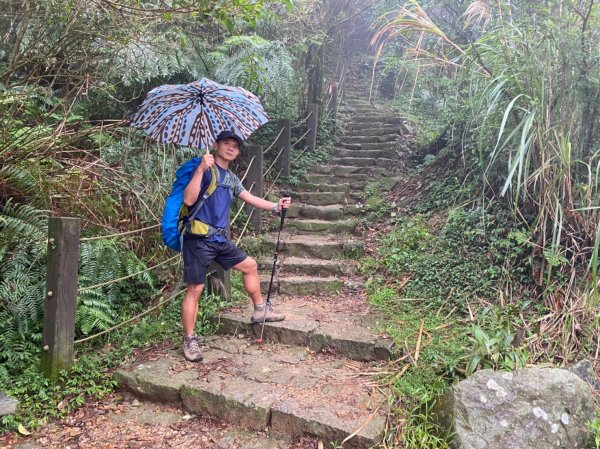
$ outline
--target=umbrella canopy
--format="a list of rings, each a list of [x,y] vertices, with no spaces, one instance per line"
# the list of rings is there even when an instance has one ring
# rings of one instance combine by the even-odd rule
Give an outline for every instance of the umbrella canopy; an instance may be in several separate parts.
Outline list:
[[[218,134],[222,131],[231,131],[245,139],[269,119],[256,95],[240,87],[225,86],[205,78],[188,84],[172,85],[162,85],[150,91],[146,99],[132,118],[132,125],[140,128],[155,141],[199,148],[208,148],[214,143]]]

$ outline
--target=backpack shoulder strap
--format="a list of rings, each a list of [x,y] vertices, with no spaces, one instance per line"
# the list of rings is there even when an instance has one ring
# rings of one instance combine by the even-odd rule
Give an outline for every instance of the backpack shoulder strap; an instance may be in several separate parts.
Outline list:
[[[195,207],[191,210],[189,215],[187,219],[188,222],[191,222],[195,217],[205,202],[208,197],[216,190],[217,186],[217,182],[218,176],[214,168],[215,167],[210,167],[211,175],[211,180],[208,186],[205,190],[203,195],[201,199],[197,202]]]

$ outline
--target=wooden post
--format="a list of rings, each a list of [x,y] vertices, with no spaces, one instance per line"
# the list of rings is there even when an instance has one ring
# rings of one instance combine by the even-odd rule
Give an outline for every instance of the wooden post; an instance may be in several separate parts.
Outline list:
[[[335,83],[333,83],[332,88],[332,93],[329,105],[329,114],[331,122],[332,131],[334,136],[336,135],[336,123],[338,108],[338,91],[337,87]]]
[[[319,109],[316,103],[309,104],[308,113],[310,115],[307,121],[308,123],[307,146],[312,150],[316,150],[317,134],[319,119]]]
[[[263,150],[261,146],[257,145],[248,146],[248,156],[249,160],[255,159],[249,169],[245,183],[246,188],[254,195],[262,198],[263,194]],[[252,214],[250,218],[250,226],[257,232],[261,232],[261,223],[262,211],[249,205],[245,205],[246,214]]]
[[[46,293],[44,303],[44,320],[42,340],[41,370],[45,376],[53,380],[57,379],[61,370],[69,369],[73,363],[74,353],[74,341],[76,302],[77,296],[80,219],[76,218],[52,217],[48,219],[48,252],[46,286]]]
[[[281,155],[278,161],[277,167],[283,176],[290,176],[290,160],[291,138],[291,119],[280,119],[278,123],[278,132],[279,138],[276,146],[277,150],[277,154],[282,151]]]

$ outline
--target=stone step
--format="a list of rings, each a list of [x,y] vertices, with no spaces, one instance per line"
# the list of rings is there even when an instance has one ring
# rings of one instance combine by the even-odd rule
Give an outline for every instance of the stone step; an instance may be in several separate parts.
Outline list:
[[[325,350],[350,359],[363,361],[388,359],[391,355],[392,343],[389,337],[375,331],[376,321],[385,319],[367,312],[367,303],[356,298],[306,296],[302,297],[282,298],[274,301],[274,310],[285,315],[285,321],[270,323],[265,323],[263,337],[276,342],[304,347],[317,352]],[[261,324],[251,324],[249,318],[253,312],[250,304],[224,311],[218,318],[221,333],[229,334],[242,333],[248,336],[252,335],[260,336]]]
[[[351,175],[364,172],[364,166],[343,166],[333,165],[327,164],[329,165],[313,165],[310,172],[317,174],[322,174],[345,175]]]
[[[342,137],[340,141],[342,144],[365,143],[376,143],[378,142],[382,143],[389,142],[393,142],[397,140],[399,136],[398,134],[378,134],[380,135],[368,136],[346,136]]]
[[[388,125],[380,127],[373,127],[365,129],[354,129],[351,122],[345,130],[344,137],[363,137],[385,135],[387,134],[402,135],[402,130],[401,125]]]
[[[344,256],[353,256],[362,253],[363,249],[363,242],[342,238],[336,235],[324,235],[298,234],[291,236],[284,232],[282,232],[279,255],[306,257],[320,259],[333,259],[340,258]],[[277,238],[277,233],[263,235],[259,238],[250,237],[246,237],[241,240],[246,247],[251,246],[256,249],[256,253],[261,254],[270,255],[274,253],[275,246]]]
[[[363,173],[358,174],[344,175],[319,174],[315,174],[305,175],[306,181],[317,184],[336,184],[343,183],[368,182],[374,179],[375,177],[369,174]]]
[[[286,216],[290,225],[297,219],[305,218],[304,219],[326,220],[330,222],[342,219],[345,215],[354,215],[353,210],[357,207],[354,205],[339,204],[323,205],[314,205],[295,202],[288,209]],[[281,219],[277,217],[272,217],[272,222],[276,225]]]
[[[353,131],[355,132],[373,129],[387,128],[394,127],[402,127],[402,120],[396,117],[391,117],[395,120],[392,122],[383,122],[378,119],[376,119],[366,122],[361,122],[353,120],[350,126]]]
[[[389,175],[389,173],[386,169],[377,167],[361,167],[361,172],[353,174],[317,174],[305,175],[305,177],[308,182],[325,184],[340,183],[346,183],[350,182],[356,186],[354,183],[361,182],[365,183],[371,181],[376,180]],[[355,186],[353,190],[357,190]]]
[[[344,164],[340,163],[339,159],[335,158],[327,165],[319,165],[313,166],[313,175],[329,175],[354,180],[357,175],[366,174],[379,175],[382,170],[373,169],[378,165],[382,167],[389,166],[383,163],[392,160],[388,158],[379,164],[378,159],[368,158],[354,158],[359,163],[355,165]]]
[[[367,99],[361,97],[357,97],[355,98],[345,98],[345,103],[347,108],[350,109],[357,107],[371,108],[372,110],[375,106]]]
[[[401,124],[404,120],[400,117],[383,114],[364,114],[366,115],[355,116],[352,120],[354,128],[358,125],[365,125],[369,124],[378,123],[383,125],[396,124]]]
[[[342,282],[338,277],[330,276],[283,275],[279,275],[273,279],[272,284],[270,273],[268,275],[264,274],[260,276],[260,284],[261,292],[265,297],[269,290],[269,286],[271,283],[271,294],[283,297],[309,295],[334,295],[339,292],[342,286]]]
[[[278,258],[276,267],[277,273],[302,275],[311,276],[337,276],[349,276],[358,265],[356,261],[347,259],[339,260],[328,260],[304,258],[290,256]],[[271,272],[273,265],[273,258],[265,256],[258,259],[259,269],[262,272]]]
[[[335,148],[332,152],[332,157],[347,158],[369,158],[369,159],[389,157],[394,154],[393,150],[389,148],[381,150],[364,150],[359,148],[357,149],[351,149]]]
[[[339,167],[351,166],[372,167],[385,167],[389,168],[393,166],[398,160],[387,157],[374,158],[366,157],[349,157],[341,158],[335,157],[330,160],[330,163],[338,166]],[[386,154],[386,156],[390,156],[390,154]]]
[[[295,196],[302,202],[306,204],[317,205],[325,205],[336,204],[353,203],[356,201],[345,193],[347,192],[300,192]]]
[[[348,108],[348,112],[355,116],[374,114],[381,115],[385,115],[389,116],[398,114],[396,112],[385,109],[381,107],[375,107],[363,104],[357,104]]]
[[[398,145],[394,142],[390,142],[386,143],[373,143],[351,144],[344,144],[339,147],[343,149],[354,150],[387,150],[392,152],[396,149]]]
[[[220,336],[207,338],[202,341],[204,360],[199,363],[186,362],[179,350],[164,351],[159,358],[132,365],[114,373],[119,383],[141,397],[149,400],[182,403],[184,408],[192,413],[212,417],[254,430],[264,432],[266,428],[285,435],[300,435],[307,434],[321,438],[329,448],[329,443],[339,443],[347,437],[357,432],[343,447],[354,449],[364,449],[378,445],[384,436],[386,404],[384,395],[370,387],[371,379],[359,374],[373,369],[366,363],[335,360],[309,351],[305,348],[291,347],[280,344],[259,345],[246,338],[224,338]]]
[[[310,192],[348,192],[350,189],[355,187],[354,184],[346,183],[332,184],[316,183],[305,181],[301,181],[298,185],[299,189]],[[364,188],[364,182],[363,185]]]
[[[285,222],[285,226],[302,232],[317,233],[348,234],[352,233],[356,228],[357,224],[355,220],[351,219],[345,219],[332,221],[317,219],[302,219],[297,218]],[[272,220],[273,227],[277,227],[281,220],[278,218]]]

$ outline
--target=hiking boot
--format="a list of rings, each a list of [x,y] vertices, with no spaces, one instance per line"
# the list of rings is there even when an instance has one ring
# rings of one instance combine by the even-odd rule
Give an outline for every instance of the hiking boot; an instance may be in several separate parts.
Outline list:
[[[252,314],[251,321],[253,323],[262,323],[263,321],[268,322],[273,322],[285,320],[285,316],[286,315],[274,312],[271,304],[264,304],[264,303],[258,306],[254,306],[254,310]]]
[[[197,335],[193,335],[188,337],[184,337],[184,342],[183,349],[184,355],[187,360],[191,362],[198,362],[202,361],[203,357],[200,351],[199,343]]]

